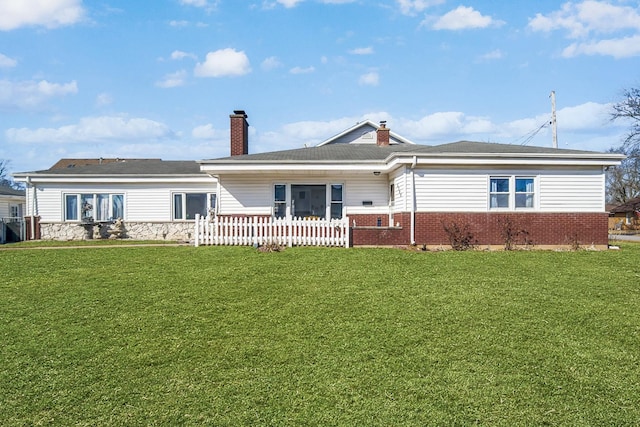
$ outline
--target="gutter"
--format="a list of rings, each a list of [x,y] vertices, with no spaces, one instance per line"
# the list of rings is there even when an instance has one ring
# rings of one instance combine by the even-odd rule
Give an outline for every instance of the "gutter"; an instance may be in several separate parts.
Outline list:
[[[415,179],[415,168],[417,165],[417,156],[413,155],[413,161],[410,167],[411,175],[411,185],[412,189],[411,206],[411,215],[410,219],[411,223],[410,228],[410,237],[411,245],[416,245],[415,236],[415,220],[416,212]]]
[[[31,181],[31,177],[27,175],[26,178],[26,184],[31,187],[32,196],[31,199],[31,207],[30,212],[31,210],[30,221],[30,232],[31,240],[35,240],[35,219],[36,195],[36,189],[35,185]]]

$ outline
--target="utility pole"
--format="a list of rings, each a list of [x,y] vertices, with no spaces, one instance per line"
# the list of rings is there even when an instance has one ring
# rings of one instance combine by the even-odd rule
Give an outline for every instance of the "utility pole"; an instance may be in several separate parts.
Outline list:
[[[552,116],[551,121],[553,144],[553,148],[558,148],[557,137],[557,129],[556,112],[556,108],[555,91],[551,91],[550,98],[551,98],[552,112]]]

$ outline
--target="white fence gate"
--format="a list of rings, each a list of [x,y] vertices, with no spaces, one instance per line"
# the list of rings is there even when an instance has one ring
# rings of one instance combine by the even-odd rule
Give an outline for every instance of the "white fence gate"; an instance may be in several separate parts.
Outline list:
[[[285,246],[336,246],[349,247],[349,222],[348,218],[326,220],[322,219],[306,219],[300,218],[284,219],[257,217],[229,217],[211,216],[203,217],[196,214],[195,227],[195,246],[204,245],[254,245],[275,244]]]

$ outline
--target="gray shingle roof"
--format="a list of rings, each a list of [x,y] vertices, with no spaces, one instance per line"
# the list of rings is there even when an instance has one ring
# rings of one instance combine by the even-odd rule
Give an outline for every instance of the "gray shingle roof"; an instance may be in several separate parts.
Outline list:
[[[434,146],[401,144],[381,147],[374,144],[339,144],[297,149],[244,155],[207,160],[201,162],[228,163],[263,162],[335,162],[382,161],[395,153],[426,155],[431,154],[438,155],[449,154],[453,155],[462,154],[476,154],[480,155],[501,154],[571,154],[575,155],[586,154],[599,154],[594,152],[577,150],[559,149],[542,147],[463,141]]]
[[[1,184],[0,185],[0,195],[9,196],[25,196],[25,190],[18,190],[11,187],[7,185]]]
[[[166,161],[155,159],[143,159],[118,162],[88,165],[78,167],[57,169],[59,168],[50,169],[36,172],[39,174],[64,175],[207,175],[200,171],[200,167],[198,163],[194,161]]]

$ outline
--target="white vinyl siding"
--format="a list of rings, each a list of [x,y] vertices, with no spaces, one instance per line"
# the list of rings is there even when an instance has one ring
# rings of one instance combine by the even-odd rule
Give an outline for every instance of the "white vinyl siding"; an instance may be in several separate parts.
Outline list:
[[[64,187],[57,185],[38,186],[36,193],[36,208],[42,222],[59,222],[64,221],[65,194],[124,194],[124,220],[129,221],[168,222],[172,220],[172,196],[174,192],[197,192],[212,193],[216,191],[217,184],[213,181],[207,184],[201,183],[186,184],[178,183],[173,186],[169,183],[127,184],[89,185],[69,185]],[[28,188],[26,204],[30,214],[32,205],[32,189]]]
[[[348,214],[388,213],[388,189],[389,183],[387,177],[382,175],[378,176],[370,175],[361,175],[349,177],[339,177],[343,179],[343,200]],[[363,205],[363,201],[370,201],[373,203],[368,206]]]
[[[545,174],[540,176],[539,192],[540,210],[563,212],[569,211],[578,212],[595,212],[604,211],[605,207],[605,186],[604,175],[600,172],[595,171],[578,174],[574,173],[552,174]]]
[[[391,177],[391,182],[394,184],[395,200],[391,208],[392,212],[403,212],[409,210],[407,203],[407,199],[405,196],[407,193],[407,175],[403,169],[398,173]]]
[[[415,185],[418,196],[416,202],[417,211],[428,212],[476,212],[489,211],[490,178],[495,177],[521,177],[534,179],[533,200],[534,204],[533,208],[522,208],[523,210],[539,212],[604,212],[604,176],[601,167],[576,171],[528,170],[507,169],[503,170],[455,170],[447,171],[419,170],[415,171]],[[406,201],[410,204],[410,191]],[[396,204],[400,203],[396,197]],[[515,191],[515,187],[509,189]]]
[[[278,184],[295,185],[329,185],[327,191],[331,191],[330,184],[342,184],[343,205],[349,214],[388,213],[388,180],[386,176],[375,176],[371,173],[358,175],[346,176],[341,175],[336,177],[324,176],[313,177],[305,176],[273,175],[264,175],[257,179],[253,177],[240,177],[230,176],[221,178],[221,188],[219,198],[219,214],[272,215],[274,199],[274,185]],[[371,206],[364,206],[362,201],[372,201]]]
[[[258,215],[271,215],[273,200],[273,186],[276,182],[268,177],[260,177],[230,176],[221,178],[220,193],[218,199],[219,206],[218,213],[225,215],[235,214]]]
[[[488,197],[487,175],[482,173],[466,172],[451,172],[447,173],[428,171],[415,171],[415,183],[417,196],[416,211],[456,212],[487,211]]]

